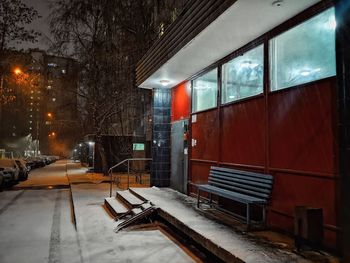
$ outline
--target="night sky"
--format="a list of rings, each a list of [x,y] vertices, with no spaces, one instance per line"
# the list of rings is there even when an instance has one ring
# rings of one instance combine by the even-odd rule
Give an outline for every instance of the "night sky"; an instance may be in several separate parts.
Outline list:
[[[49,24],[49,18],[50,10],[49,6],[50,4],[50,0],[22,0],[22,2],[29,6],[31,6],[35,8],[43,18],[36,20],[27,27],[31,29],[35,29],[40,32],[41,32],[42,36],[38,38],[38,42],[34,43],[27,43],[25,42],[20,45],[15,45],[16,48],[20,49],[37,48],[41,49],[46,50],[49,48],[50,42],[52,38],[50,35]]]

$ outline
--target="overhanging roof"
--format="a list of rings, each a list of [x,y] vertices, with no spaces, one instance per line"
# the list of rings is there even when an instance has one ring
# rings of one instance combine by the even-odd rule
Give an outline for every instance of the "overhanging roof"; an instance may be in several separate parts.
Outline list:
[[[163,87],[159,81],[168,79],[170,88],[189,78],[201,70],[272,29],[292,17],[320,1],[321,0],[283,0],[281,6],[274,5],[275,0],[215,0],[197,1],[191,1],[183,12],[178,18],[168,29],[162,37],[155,43],[138,64],[136,71],[137,78],[136,82],[138,87],[145,88],[158,88]]]

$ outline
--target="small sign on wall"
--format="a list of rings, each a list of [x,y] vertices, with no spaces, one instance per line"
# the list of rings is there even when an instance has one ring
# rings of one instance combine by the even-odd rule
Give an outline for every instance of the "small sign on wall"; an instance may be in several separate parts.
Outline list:
[[[191,143],[192,147],[196,146],[197,142],[195,139],[192,139]]]
[[[196,114],[192,115],[192,116],[191,120],[192,118],[192,123],[196,123],[197,119],[197,115]]]

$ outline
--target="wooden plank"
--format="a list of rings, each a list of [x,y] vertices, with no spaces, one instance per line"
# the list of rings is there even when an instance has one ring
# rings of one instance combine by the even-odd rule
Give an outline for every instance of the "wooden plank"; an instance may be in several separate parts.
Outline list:
[[[198,185],[197,187],[202,190],[205,191],[210,192],[223,197],[234,200],[244,203],[266,203],[266,200],[264,199],[251,196],[240,193],[233,192],[228,190],[213,186],[207,185]]]
[[[228,168],[212,166],[211,169],[212,170],[227,172],[232,173],[240,174],[253,177],[268,179],[273,180],[273,176],[268,174],[257,173],[245,171]]]
[[[260,178],[256,177],[249,177],[249,180],[254,182],[258,182],[268,184],[272,184],[273,182],[273,180]],[[210,174],[221,174],[219,175],[229,177],[230,175],[231,174],[226,172],[210,171]],[[245,175],[240,175],[236,174],[235,177],[242,179],[247,179],[247,176]]]
[[[209,178],[218,178],[230,181],[245,183],[251,185],[259,186],[263,188],[272,189],[272,181],[267,182],[263,182],[254,180],[247,180],[246,181],[245,176],[229,176],[221,174],[216,174],[210,173],[209,176]]]
[[[240,187],[240,188],[250,190],[255,192],[260,193],[270,194],[271,192],[269,189],[263,188],[254,187],[249,185],[240,183],[236,183],[231,181],[222,180],[218,178],[214,178],[209,181],[210,185],[211,184],[219,183],[226,184],[233,186]]]
[[[215,183],[215,186],[234,192],[243,193],[247,195],[249,195],[259,197],[264,199],[268,199],[269,197],[269,195],[267,194],[259,193],[252,191],[236,187],[227,185],[226,183]]]

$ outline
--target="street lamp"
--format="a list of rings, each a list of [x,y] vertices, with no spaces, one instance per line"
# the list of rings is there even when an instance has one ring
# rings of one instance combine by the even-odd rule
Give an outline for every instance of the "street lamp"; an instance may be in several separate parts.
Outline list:
[[[47,115],[49,118],[52,118],[52,113],[48,112]]]
[[[22,70],[18,67],[17,67],[12,71],[17,75],[18,75],[22,74]]]

